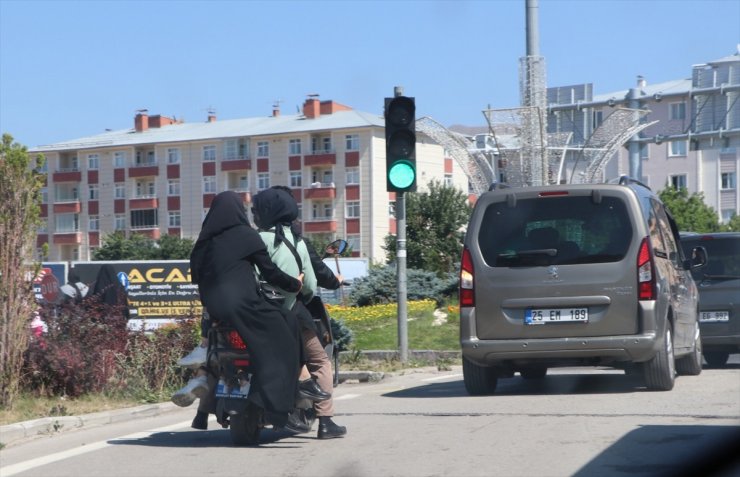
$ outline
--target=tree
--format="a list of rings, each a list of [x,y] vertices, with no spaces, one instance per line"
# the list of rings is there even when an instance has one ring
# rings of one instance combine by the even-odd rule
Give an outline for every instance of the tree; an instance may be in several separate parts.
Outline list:
[[[33,168],[26,147],[14,142],[11,135],[3,134],[0,149],[0,232],[0,380],[0,407],[11,408],[19,390],[24,353],[28,347],[30,320],[36,305],[32,284],[29,279],[38,272],[38,264],[29,271],[29,264],[33,262],[33,248],[36,242],[36,229],[40,222],[41,189],[43,185],[43,174],[39,172],[44,160],[42,156],[37,157]]]
[[[120,230],[103,237],[102,246],[94,252],[93,260],[107,261],[112,260],[169,260],[188,259],[192,250],[194,243],[192,239],[184,239],[174,236],[166,235],[155,241],[140,234],[133,234],[128,239]]]
[[[676,221],[680,231],[705,232],[715,232],[721,229],[718,217],[714,209],[706,205],[704,201],[703,193],[694,193],[689,196],[688,190],[684,188],[677,189],[673,187],[668,187],[659,193],[659,197],[664,203]]]
[[[740,215],[734,214],[731,218],[728,223],[723,226],[723,231],[734,232],[740,232]]]
[[[455,188],[445,186],[437,180],[429,182],[427,192],[405,194],[406,202],[407,267],[416,269],[432,271],[441,276],[445,273],[452,271],[461,254],[463,235],[462,229],[468,222],[471,211],[467,195]],[[388,235],[385,240],[385,248],[389,256],[389,263],[396,259],[396,236]]]

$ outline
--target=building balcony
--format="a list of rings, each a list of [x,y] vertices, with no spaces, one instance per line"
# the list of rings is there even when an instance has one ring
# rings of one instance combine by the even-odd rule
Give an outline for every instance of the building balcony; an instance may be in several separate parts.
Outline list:
[[[80,170],[76,169],[60,169],[53,173],[53,180],[55,183],[64,182],[80,182],[82,178],[82,174]]]
[[[149,226],[143,226],[132,228],[131,232],[137,234],[144,236],[153,240],[157,240],[160,238],[161,234],[160,230],[157,225],[153,225]]]
[[[67,199],[65,200],[57,200],[53,205],[53,211],[55,214],[76,213],[81,213],[81,204],[79,200],[75,199]]]
[[[306,154],[304,158],[304,166],[323,166],[336,165],[336,153],[333,151],[314,151],[309,154]]]
[[[129,210],[148,209],[158,209],[158,199],[155,197],[147,196],[145,197],[134,198],[129,200]]]
[[[159,169],[156,163],[144,163],[140,164],[134,165],[128,168],[128,177],[130,178],[143,177],[158,176],[159,172]]]
[[[56,245],[73,244],[82,244],[82,232],[78,231],[66,231],[55,231],[53,240]]]
[[[335,233],[337,229],[337,221],[332,218],[328,218],[324,219],[321,218],[317,219],[312,219],[308,221],[304,221],[302,225],[303,233]]]
[[[251,170],[252,167],[250,159],[237,157],[232,159],[226,159],[225,157],[221,163],[221,171],[230,171]]]
[[[310,188],[303,189],[303,195],[304,199],[336,199],[336,188],[334,183],[313,183]]]

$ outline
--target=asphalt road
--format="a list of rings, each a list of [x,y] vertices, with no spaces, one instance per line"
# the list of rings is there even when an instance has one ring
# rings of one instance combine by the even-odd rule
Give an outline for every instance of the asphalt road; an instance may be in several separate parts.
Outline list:
[[[231,444],[228,430],[220,429],[213,420],[206,432],[188,428],[195,408],[177,409],[158,415],[29,439],[9,445],[0,452],[0,476],[127,476],[193,476],[226,475],[273,476],[585,476],[711,475],[714,463],[727,463],[726,449],[740,450],[740,364],[737,355],[725,369],[705,369],[699,377],[679,377],[672,392],[647,392],[639,378],[609,369],[575,368],[552,370],[542,382],[526,381],[518,377],[500,381],[496,395],[470,398],[465,391],[459,366],[443,373],[429,367],[389,376],[377,383],[342,384],[336,391],[337,422],[349,427],[346,439],[317,440],[315,433],[296,436],[264,429],[259,447],[237,448]],[[740,460],[735,461],[727,475],[740,475]]]

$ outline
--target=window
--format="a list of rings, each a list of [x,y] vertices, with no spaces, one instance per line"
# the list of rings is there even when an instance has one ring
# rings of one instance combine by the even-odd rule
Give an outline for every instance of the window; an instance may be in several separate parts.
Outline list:
[[[41,187],[41,195],[43,205],[48,203],[48,189],[47,187],[43,187],[42,189]]]
[[[243,174],[238,176],[237,181],[237,190],[240,191],[248,191],[249,187],[248,180],[248,176],[247,174]]]
[[[180,153],[179,148],[168,148],[167,151],[167,160],[168,164],[179,164],[180,162]]]
[[[145,209],[141,210],[131,210],[131,229],[154,228],[158,227],[158,213],[157,209]]]
[[[333,209],[331,203],[314,203],[312,206],[312,218],[318,220],[324,220],[333,218]]]
[[[345,147],[347,151],[359,151],[359,135],[357,134],[345,135]]]
[[[99,188],[98,184],[89,184],[88,187],[88,199],[91,200],[98,200],[99,198]]]
[[[258,141],[257,144],[257,157],[268,157],[269,155],[269,143],[266,141]]]
[[[215,176],[207,176],[203,178],[203,192],[206,193],[215,193],[216,191],[216,180]]]
[[[168,226],[171,227],[180,227],[181,225],[181,212],[179,211],[169,211],[168,214]]]
[[[114,167],[117,168],[122,168],[126,166],[126,152],[122,151],[116,151],[118,152],[114,152]]]
[[[87,158],[88,162],[88,169],[93,170],[97,170],[99,167],[99,154],[88,154]]]
[[[669,106],[669,120],[680,120],[685,119],[686,115],[686,102],[680,102],[678,103],[671,103]]]
[[[114,220],[114,229],[117,230],[125,230],[126,228],[126,219],[125,214],[116,214]]]
[[[735,210],[733,209],[722,209],[721,212],[721,220],[723,224],[727,224],[736,214]]]
[[[258,173],[257,176],[257,186],[258,190],[262,190],[266,189],[270,187],[270,182],[269,173]]]
[[[670,147],[669,156],[686,156],[687,152],[687,145],[686,141],[670,141]]]
[[[687,188],[687,176],[684,174],[681,174],[677,175],[672,175],[670,176],[671,184],[676,190],[678,190],[682,188]]]
[[[346,218],[360,218],[360,201],[346,201]]]
[[[125,192],[126,188],[124,183],[115,183],[114,186],[114,198],[117,199],[122,199],[126,197],[126,193]]]
[[[446,187],[453,187],[453,178],[452,174],[450,174],[446,173],[444,176],[443,185]]]
[[[179,196],[180,194],[180,179],[169,179],[168,182],[168,196]]]
[[[293,188],[298,188],[302,187],[302,172],[300,171],[291,171],[290,174],[290,187]]]
[[[70,233],[79,231],[79,214],[56,214],[55,217],[55,232],[60,233]]]
[[[396,202],[394,201],[390,201],[389,204],[388,209],[389,215],[391,218],[395,218],[396,216]]]
[[[331,169],[318,169],[312,171],[312,184],[318,184],[322,186],[333,186],[333,173]]]
[[[211,162],[216,160],[216,146],[214,145],[204,145],[203,148],[202,160],[205,162]]]
[[[136,154],[135,166],[147,166],[156,165],[156,161],[154,149],[146,152],[142,151],[137,151]]]
[[[90,217],[89,215],[88,226],[88,230],[91,231],[98,231],[99,229],[99,216],[97,215],[91,215]]]
[[[736,189],[736,176],[735,172],[726,172],[721,174],[721,190]]]
[[[332,150],[332,146],[331,137],[326,137],[322,138],[322,148],[323,152],[331,152]]]
[[[154,181],[136,181],[136,198],[148,198],[155,197],[156,195],[155,185]]]
[[[237,159],[238,149],[238,140],[234,139],[230,139],[225,141],[224,146],[224,159],[229,160]]]
[[[347,185],[355,184],[359,184],[359,168],[357,167],[345,168],[346,180]]]
[[[46,218],[42,218],[39,220],[39,224],[37,230],[38,233],[47,233],[48,231],[48,219]]]
[[[301,153],[301,139],[290,139],[289,142],[289,155],[300,155]]]
[[[360,236],[358,235],[348,235],[346,239],[348,243],[348,250],[352,252],[359,252],[360,250]]]

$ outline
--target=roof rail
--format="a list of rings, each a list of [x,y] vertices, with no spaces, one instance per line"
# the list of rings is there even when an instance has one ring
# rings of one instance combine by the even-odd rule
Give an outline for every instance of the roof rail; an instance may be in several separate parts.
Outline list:
[[[622,175],[619,177],[618,184],[621,185],[636,184],[646,188],[646,189],[651,190],[650,187],[638,180],[630,177],[626,175]]]
[[[488,191],[491,191],[499,189],[509,188],[511,187],[509,184],[497,182],[493,182],[489,187]]]

